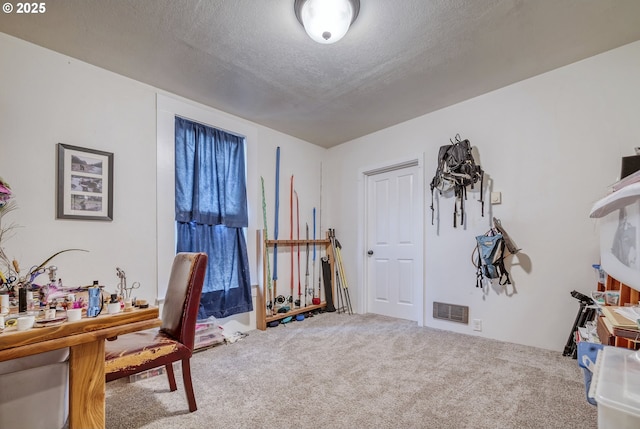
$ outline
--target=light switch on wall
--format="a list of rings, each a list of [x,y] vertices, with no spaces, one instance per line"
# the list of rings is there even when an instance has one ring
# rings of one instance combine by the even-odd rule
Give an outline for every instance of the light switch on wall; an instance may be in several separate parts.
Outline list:
[[[491,204],[501,204],[501,192],[491,192],[490,196]]]

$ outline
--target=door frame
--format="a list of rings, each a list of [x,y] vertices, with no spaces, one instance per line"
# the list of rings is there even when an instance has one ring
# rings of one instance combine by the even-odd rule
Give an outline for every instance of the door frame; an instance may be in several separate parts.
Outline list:
[[[358,250],[360,256],[357,260],[359,273],[361,273],[359,301],[358,306],[364,314],[368,312],[368,295],[369,289],[366,248],[368,243],[366,233],[368,229],[367,220],[368,194],[367,183],[370,176],[417,166],[417,188],[416,192],[421,213],[421,232],[419,236],[420,242],[417,247],[419,249],[417,257],[422,261],[422,284],[417,291],[418,319],[418,326],[424,326],[425,316],[425,265],[424,261],[425,249],[425,205],[424,158],[424,152],[418,155],[387,162],[383,164],[372,165],[359,169],[358,180],[359,195],[358,202],[358,216],[360,220],[358,224]]]

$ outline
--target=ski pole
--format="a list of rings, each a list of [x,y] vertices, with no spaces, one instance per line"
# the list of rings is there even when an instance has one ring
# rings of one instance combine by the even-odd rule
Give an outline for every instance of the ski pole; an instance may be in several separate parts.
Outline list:
[[[297,254],[298,288],[298,295],[297,306],[300,307],[301,305],[301,285],[300,250],[300,242],[299,244],[300,236],[300,230],[299,207],[299,200],[297,191],[294,190],[295,199],[296,205],[296,218],[297,234],[297,238],[298,242],[296,246],[297,248]]]
[[[293,307],[294,283],[294,245],[290,243],[290,292],[289,301],[292,309]],[[293,237],[293,206],[294,184],[294,177],[292,174],[290,184],[290,239],[292,243]]]
[[[322,234],[322,205],[323,183],[323,165],[320,161],[320,177],[319,196],[318,229],[319,233]],[[318,304],[322,303],[322,282],[325,281],[324,272],[324,268],[321,260],[318,273]],[[328,307],[328,299],[325,293],[325,298],[326,304]],[[325,248],[325,257],[327,256],[326,251],[326,245]]]
[[[280,161],[280,148],[278,145],[276,152],[276,159],[275,202],[274,230],[274,239],[277,240],[278,238],[278,224],[279,202],[279,183]],[[274,245],[274,253],[273,257],[274,261],[273,282],[273,296],[277,296],[277,255],[278,251],[277,246],[277,242]]]
[[[305,224],[306,228],[306,257],[305,280],[305,291],[304,295],[305,297],[304,306],[307,307],[308,288],[309,280],[309,228],[308,223]]]
[[[320,296],[316,297],[315,292],[315,284],[316,262],[316,242],[315,244],[316,236],[316,209],[314,206],[313,211],[313,241],[314,239],[313,247],[312,270],[313,274],[312,285],[312,294],[313,292],[312,303],[314,305],[319,305],[321,301]],[[319,287],[318,291],[320,294],[320,282],[318,282]]]
[[[343,304],[348,312],[352,315],[352,309],[348,290],[348,286],[343,264],[342,256],[341,251],[342,246],[338,240],[335,236],[335,230],[332,230],[333,240],[334,247],[336,255],[336,269],[340,279],[341,295],[343,300]]]
[[[272,314],[273,303],[272,288],[270,266],[268,251],[268,249],[265,245],[265,252],[266,254],[262,257],[266,258],[267,266],[267,275],[266,277],[267,281],[268,301],[266,304],[267,314]],[[262,202],[263,215],[264,231],[264,240],[267,241],[268,240],[267,217],[267,211],[264,186],[264,179],[261,175]]]
[[[336,245],[335,244],[335,230],[330,228],[329,230],[329,234],[332,248],[334,268],[336,281],[337,302],[338,304],[337,308],[339,313],[343,309],[344,311],[344,303],[342,283],[340,276],[340,273],[338,265]]]
[[[341,274],[342,279],[342,283],[344,290],[347,304],[347,308],[349,312],[349,314],[353,314],[351,304],[348,288],[348,285],[346,277],[342,260],[341,250],[342,246],[337,238],[335,239],[337,255],[338,263]]]

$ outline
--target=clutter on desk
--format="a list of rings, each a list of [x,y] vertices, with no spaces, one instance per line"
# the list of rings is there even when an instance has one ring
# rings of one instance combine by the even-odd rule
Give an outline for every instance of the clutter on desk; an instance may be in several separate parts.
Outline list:
[[[54,254],[38,265],[34,265],[27,271],[21,270],[18,260],[12,261],[10,270],[6,270],[0,276],[0,312],[1,320],[0,333],[7,328],[23,330],[39,327],[55,326],[67,321],[79,320],[83,317],[96,317],[102,314],[115,314],[126,311],[131,311],[135,308],[149,308],[148,301],[141,299],[131,298],[131,292],[139,287],[140,283],[134,282],[130,287],[126,286],[126,275],[119,268],[117,272],[121,281],[114,294],[105,290],[98,280],[94,280],[90,286],[65,287],[58,275],[58,267],[48,264],[55,256],[67,251],[81,249],[67,249]],[[48,272],[48,281],[41,285],[36,283],[38,277]]]
[[[133,282],[128,288],[127,284],[127,280],[125,271],[118,267],[116,267],[116,272],[119,279],[119,283],[117,287],[117,291],[119,296],[124,300],[131,299],[131,295],[132,291],[140,287],[140,282]]]
[[[119,283],[116,288],[115,293],[110,293],[98,280],[94,280],[90,286],[67,287],[63,286],[62,281],[58,276],[58,267],[53,265],[47,265],[53,258],[62,253],[81,249],[66,249],[55,253],[46,259],[40,264],[32,266],[28,271],[21,270],[20,264],[17,260],[13,260],[4,271],[0,270],[0,313],[3,317],[1,330],[6,326],[17,326],[18,317],[34,316],[37,320],[28,327],[52,326],[67,317],[66,311],[79,309],[84,317],[96,317],[101,314],[115,314],[126,311],[131,311],[135,308],[149,308],[147,300],[131,298],[132,291],[140,287],[140,282],[134,282],[128,287],[124,270],[116,268]],[[48,273],[48,281],[41,285],[36,283],[39,276]],[[78,319],[77,314],[73,314],[73,318]],[[22,326],[27,326],[28,322],[23,322]]]

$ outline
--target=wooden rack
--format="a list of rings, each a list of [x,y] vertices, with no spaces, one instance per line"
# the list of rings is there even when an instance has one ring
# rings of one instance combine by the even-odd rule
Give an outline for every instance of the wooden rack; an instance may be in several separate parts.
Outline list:
[[[635,349],[640,341],[639,335],[635,329],[626,329],[608,325],[605,317],[600,316],[597,321],[597,331],[602,344]],[[638,305],[640,298],[640,291],[633,289],[608,275],[604,283],[598,283],[598,291],[620,291],[620,296],[618,306],[624,306],[625,304]]]
[[[640,291],[634,289],[607,275],[605,283],[598,283],[598,291],[620,291],[620,298],[619,305],[622,306],[629,303],[634,305],[639,303],[640,297]]]
[[[304,245],[308,244],[313,245],[325,246],[326,253],[331,269],[332,277],[331,281],[332,289],[335,282],[333,281],[334,265],[334,258],[330,239],[302,240],[264,240],[263,230],[257,230],[257,243],[263,243],[257,248],[258,256],[257,254],[258,265],[262,270],[262,284],[258,286],[257,291],[256,328],[262,330],[266,330],[268,323],[274,321],[281,320],[290,316],[294,317],[299,314],[321,309],[326,308],[326,301],[323,301],[319,304],[296,308],[292,306],[291,310],[285,313],[281,313],[267,314],[266,301],[268,294],[267,286],[268,282],[267,276],[268,272],[267,266],[269,254],[268,249],[278,245],[278,251],[288,252],[292,246]],[[323,284],[321,290],[325,289]],[[335,292],[331,294],[335,297]],[[322,270],[321,264],[319,269]]]

